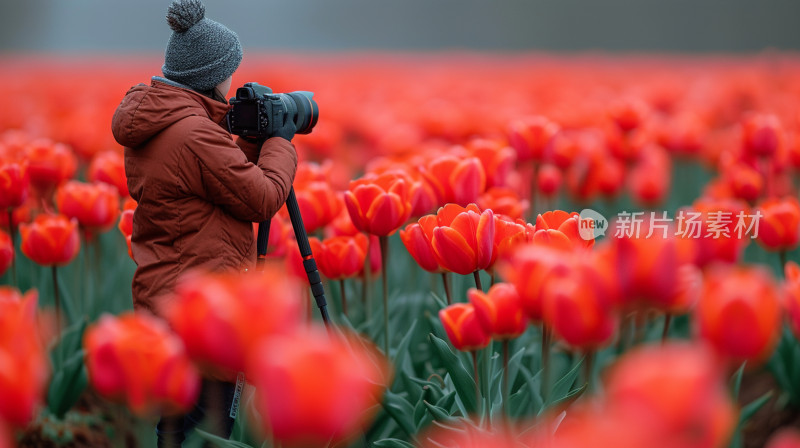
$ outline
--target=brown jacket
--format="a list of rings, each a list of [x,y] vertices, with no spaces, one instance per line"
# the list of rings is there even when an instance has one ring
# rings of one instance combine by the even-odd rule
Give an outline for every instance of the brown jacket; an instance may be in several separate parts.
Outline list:
[[[150,86],[139,84],[129,90],[113,116],[112,131],[117,141],[125,147],[125,168],[131,197],[139,203],[133,217],[132,252],[137,265],[132,286],[135,309],[146,309],[158,314],[158,297],[170,292],[181,274],[195,268],[214,271],[243,269],[255,263],[256,251],[252,223],[268,219],[283,205],[290,191],[296,170],[297,158],[293,144],[281,138],[270,138],[260,147],[241,139],[234,141],[224,124],[224,118],[230,106],[187,89],[154,79]]]

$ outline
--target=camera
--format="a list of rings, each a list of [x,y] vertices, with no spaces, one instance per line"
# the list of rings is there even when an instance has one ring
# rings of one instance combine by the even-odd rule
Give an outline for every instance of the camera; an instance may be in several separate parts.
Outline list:
[[[319,113],[318,105],[313,99],[313,92],[299,91],[287,93],[273,93],[272,89],[254,82],[249,82],[236,89],[236,96],[228,101],[232,107],[227,116],[227,124],[231,133],[240,136],[258,138],[268,138],[273,136],[277,130],[283,126],[286,120],[294,120],[297,134],[309,134],[318,121]]]

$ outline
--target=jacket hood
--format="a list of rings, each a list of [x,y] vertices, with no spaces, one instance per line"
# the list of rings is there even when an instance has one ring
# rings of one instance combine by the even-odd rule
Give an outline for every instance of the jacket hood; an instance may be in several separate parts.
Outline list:
[[[115,112],[112,119],[112,132],[117,142],[123,146],[134,148],[142,144],[172,124],[189,116],[204,116],[221,125],[230,106],[189,89],[169,84],[154,78],[151,85],[140,84],[133,87],[128,91]]]

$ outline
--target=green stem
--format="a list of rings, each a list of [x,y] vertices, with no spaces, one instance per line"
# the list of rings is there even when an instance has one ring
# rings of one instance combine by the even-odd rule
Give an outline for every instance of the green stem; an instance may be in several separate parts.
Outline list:
[[[345,283],[343,278],[339,283],[340,285],[341,300],[342,306],[342,311],[345,316],[349,315],[348,314],[347,303],[345,288]]]
[[[54,300],[56,312],[56,316],[57,334],[61,335],[61,311],[59,291],[57,272],[57,268],[54,264],[51,268],[52,276],[54,291]]]
[[[780,269],[780,274],[783,278],[785,270],[785,267],[787,263],[787,251],[784,249],[779,251]]]
[[[483,292],[482,285],[481,286],[480,272],[478,271],[474,271],[473,274],[476,286],[476,288],[482,292]]]
[[[541,385],[541,394],[544,406],[546,407],[549,402],[549,369],[550,347],[550,328],[544,323],[542,323],[541,359],[542,376]]]
[[[367,254],[364,266],[364,273],[362,295],[362,301],[364,316],[364,321],[367,322],[372,315],[371,310],[372,306],[371,305],[372,301],[370,299],[372,278],[371,265],[372,238],[368,236],[367,243],[367,247],[366,252]]]
[[[481,401],[481,396],[480,377],[479,372],[478,361],[477,350],[471,350],[470,353],[472,358],[475,384],[476,400],[479,404]]]
[[[388,307],[388,281],[387,276],[388,244],[388,236],[380,236],[379,238],[382,264],[381,268],[382,280],[382,288],[384,320],[384,351],[387,357],[389,357],[389,352],[390,342],[389,338]]]
[[[584,379],[587,386],[587,390],[592,389],[592,382],[594,366],[595,356],[596,352],[592,349],[588,349],[585,354],[584,371]]]
[[[668,336],[669,331],[672,318],[672,314],[668,313],[665,316],[664,326],[662,334],[661,342],[662,344],[666,343]]]
[[[490,382],[491,376],[492,343],[490,342],[484,350],[484,354],[483,359],[484,363],[483,370],[483,377],[481,382],[482,392],[482,396],[484,399],[484,415],[487,419],[487,427],[491,428],[491,386]]]
[[[446,272],[441,273],[444,286],[445,293],[448,305],[452,304],[451,292],[449,282],[449,274]]]
[[[503,360],[503,379],[502,388],[503,410],[504,414],[506,418],[510,419],[509,408],[508,402],[510,389],[509,381],[508,376],[509,354],[509,340],[505,338],[502,342]]]

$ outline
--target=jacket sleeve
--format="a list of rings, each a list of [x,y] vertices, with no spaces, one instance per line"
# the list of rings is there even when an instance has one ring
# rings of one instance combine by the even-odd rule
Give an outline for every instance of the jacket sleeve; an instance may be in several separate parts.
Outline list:
[[[236,144],[246,156],[248,161],[254,164],[258,163],[259,154],[261,146],[262,145],[253,140],[249,140],[241,137],[236,137]]]
[[[201,127],[195,127],[186,141],[191,152],[196,156],[200,177],[199,185],[194,193],[222,208],[239,220],[258,222],[271,218],[284,203],[290,192],[296,171],[297,157],[294,146],[289,142],[280,138],[272,138],[265,141],[261,147],[257,165],[250,162],[245,154],[224,131],[218,132]]]

